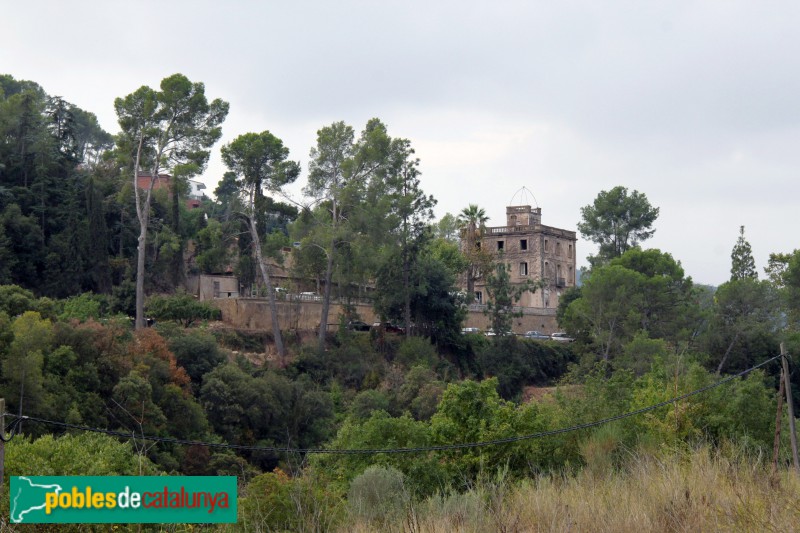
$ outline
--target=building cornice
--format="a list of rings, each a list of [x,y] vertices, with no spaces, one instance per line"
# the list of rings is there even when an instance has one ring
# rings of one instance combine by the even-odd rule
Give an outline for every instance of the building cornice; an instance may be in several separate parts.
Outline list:
[[[502,226],[494,227],[488,227],[484,229],[483,237],[514,235],[539,234],[539,233],[567,239],[576,240],[576,232],[539,224],[533,225]]]

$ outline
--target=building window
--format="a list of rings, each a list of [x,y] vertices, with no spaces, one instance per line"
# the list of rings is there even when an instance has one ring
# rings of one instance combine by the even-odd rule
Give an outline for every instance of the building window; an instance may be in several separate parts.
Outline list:
[[[528,263],[526,262],[520,262],[519,267],[519,275],[522,276],[527,276],[528,274]]]
[[[218,281],[213,281],[213,298],[219,298],[220,296],[220,282]]]
[[[561,244],[562,243],[558,242],[556,244],[556,254],[557,256],[561,256]]]
[[[569,254],[568,258],[572,258],[572,244],[568,245],[568,250]]]
[[[571,285],[574,285],[575,281],[574,282],[573,271],[573,267],[571,266],[568,267],[569,276],[568,280]]]
[[[524,251],[527,250],[527,239],[521,239],[520,242],[520,250]]]
[[[497,240],[497,249],[498,251],[502,251],[504,248],[504,242],[503,240],[499,240],[498,242]]]
[[[478,304],[481,304],[482,302],[482,292],[480,291],[476,291],[475,294],[475,299]]]
[[[545,239],[544,242],[544,251],[548,253],[549,247],[548,239]]]

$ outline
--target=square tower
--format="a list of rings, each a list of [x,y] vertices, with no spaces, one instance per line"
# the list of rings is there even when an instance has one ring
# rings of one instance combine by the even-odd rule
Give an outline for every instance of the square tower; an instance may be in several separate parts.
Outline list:
[[[576,232],[543,225],[541,208],[528,205],[506,207],[507,225],[499,227],[485,227],[480,237],[480,248],[491,254],[495,262],[503,261],[509,269],[511,284],[543,280],[543,286],[534,293],[525,292],[517,305],[524,307],[543,309],[557,309],[559,299],[565,289],[576,285]],[[485,303],[487,296],[484,276],[474,280],[475,299],[477,303]]]

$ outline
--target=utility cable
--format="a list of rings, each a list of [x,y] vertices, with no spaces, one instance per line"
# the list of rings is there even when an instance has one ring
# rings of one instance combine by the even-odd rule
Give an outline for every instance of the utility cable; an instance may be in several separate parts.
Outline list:
[[[745,370],[698,389],[643,408],[606,418],[573,426],[518,436],[508,437],[478,442],[449,444],[403,448],[343,449],[308,448],[297,448],[270,446],[257,446],[207,442],[166,437],[151,436],[84,426],[49,420],[31,416],[22,416],[6,413],[6,416],[37,423],[74,430],[100,433],[123,438],[144,440],[152,442],[247,451],[260,451],[295,454],[367,455],[429,452],[484,447],[505,444],[557,435],[594,427],[646,413],[713,389],[745,375],[782,357],[777,355]]]
[[[0,440],[4,443],[8,442],[16,435],[16,431],[23,418],[17,416],[11,423],[7,428],[0,428]],[[6,417],[10,415],[10,413],[6,413]]]

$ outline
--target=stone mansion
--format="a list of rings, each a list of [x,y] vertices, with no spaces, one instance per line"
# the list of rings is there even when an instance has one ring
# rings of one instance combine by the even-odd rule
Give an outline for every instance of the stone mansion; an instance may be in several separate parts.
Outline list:
[[[524,293],[517,305],[523,307],[544,309],[557,307],[561,295],[565,289],[576,285],[576,232],[543,225],[542,220],[541,207],[532,208],[529,204],[506,207],[507,222],[505,226],[484,228],[480,238],[480,247],[494,255],[495,261],[504,261],[509,268],[510,280],[512,284],[519,283],[529,280],[535,281],[544,280],[544,286],[534,293],[528,292]],[[474,288],[476,303],[485,303],[487,295],[484,276],[475,280]]]

